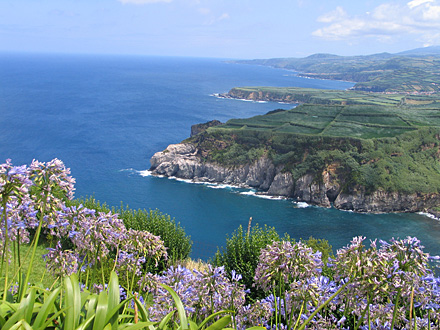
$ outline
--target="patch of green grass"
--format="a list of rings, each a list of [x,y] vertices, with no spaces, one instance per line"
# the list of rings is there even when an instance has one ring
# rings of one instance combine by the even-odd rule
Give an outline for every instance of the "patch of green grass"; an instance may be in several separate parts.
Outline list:
[[[29,282],[33,284],[42,282],[44,288],[48,288],[52,286],[52,285],[56,279],[46,271],[46,264],[44,260],[43,255],[47,254],[47,246],[41,245],[37,246],[36,253],[32,268],[32,271]],[[23,264],[22,271],[25,274],[27,270],[27,266],[29,262],[31,252],[30,251],[30,244],[20,244],[20,253],[21,263]],[[13,282],[18,282],[18,265],[14,265],[12,261],[9,267],[9,280],[14,278]]]

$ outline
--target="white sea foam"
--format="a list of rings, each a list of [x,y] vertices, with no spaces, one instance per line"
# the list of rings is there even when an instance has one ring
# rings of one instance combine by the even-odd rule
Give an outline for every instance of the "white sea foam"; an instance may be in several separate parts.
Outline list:
[[[418,214],[431,218],[431,219],[440,220],[439,218],[438,218],[434,215],[430,213],[422,212],[418,212]]]
[[[237,187],[230,185],[224,184],[220,184],[210,183],[212,184],[207,184],[207,187],[214,189],[237,189]]]
[[[285,198],[286,197],[279,196],[275,196],[258,193],[256,190],[250,190],[248,191],[240,192],[241,195],[245,195],[252,196],[265,199],[276,200],[284,200]]]
[[[194,181],[190,179],[184,179],[173,176],[169,177],[162,175],[153,175],[156,177],[162,178],[166,178],[177,181],[194,184],[204,185],[209,188],[216,189],[226,189],[234,191],[237,193],[244,195],[252,196],[265,199],[276,200],[283,200],[287,198],[280,196],[275,196],[258,193],[258,191],[253,189],[245,191],[239,191],[243,189],[242,187],[232,185],[215,183],[214,182],[198,181]],[[153,176],[152,172],[148,170],[141,171],[137,171],[133,170],[135,172],[144,177],[149,176]]]
[[[181,182],[189,183],[193,183],[193,181],[189,179],[185,179],[173,176],[169,177],[169,179],[170,179]]]
[[[152,172],[148,170],[144,170],[142,171],[137,171],[139,175],[143,176],[144,177],[151,176],[152,174]]]
[[[304,202],[295,202],[296,207],[299,208],[306,208],[310,206],[308,203]]]

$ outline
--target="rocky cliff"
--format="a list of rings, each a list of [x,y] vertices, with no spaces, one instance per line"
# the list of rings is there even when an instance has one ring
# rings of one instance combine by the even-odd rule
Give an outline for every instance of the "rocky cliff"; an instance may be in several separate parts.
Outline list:
[[[363,187],[356,186],[346,188],[345,174],[339,171],[338,164],[331,164],[319,175],[306,174],[295,181],[290,172],[283,170],[283,166],[275,166],[269,158],[264,156],[253,163],[240,166],[231,167],[221,166],[217,164],[203,161],[195,145],[187,143],[169,145],[166,150],[154,154],[150,161],[152,174],[158,175],[173,176],[198,182],[222,183],[245,187],[257,188],[262,194],[292,198],[296,200],[324,207],[329,207],[333,206],[338,209],[360,212],[409,212],[428,211],[440,203],[440,198],[438,194],[406,194],[395,192],[388,192],[381,190],[367,193]]]

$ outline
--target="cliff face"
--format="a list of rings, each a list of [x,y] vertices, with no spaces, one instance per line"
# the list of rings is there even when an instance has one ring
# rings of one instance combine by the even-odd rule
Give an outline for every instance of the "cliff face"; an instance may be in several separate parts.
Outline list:
[[[295,181],[291,173],[283,171],[283,167],[274,165],[270,159],[263,157],[251,164],[231,168],[212,163],[202,161],[195,146],[189,143],[169,145],[166,150],[154,154],[150,161],[152,173],[158,175],[173,176],[198,182],[206,182],[230,184],[245,187],[257,188],[261,193],[276,196],[282,196],[324,207],[334,207],[340,209],[361,212],[410,212],[425,211],[436,206],[440,201],[439,195],[433,194],[403,194],[379,190],[368,194],[363,187],[351,187],[347,190],[343,188],[345,183],[343,173],[338,172],[338,164],[332,164],[325,169],[319,178],[311,174],[306,174]]]

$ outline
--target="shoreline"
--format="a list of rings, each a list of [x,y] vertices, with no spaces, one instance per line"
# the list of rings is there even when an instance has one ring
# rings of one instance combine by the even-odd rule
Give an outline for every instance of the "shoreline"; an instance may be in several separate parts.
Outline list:
[[[185,179],[174,176],[170,176],[156,174],[149,170],[144,170],[142,171],[136,171],[140,176],[147,177],[148,176],[167,179],[190,184],[203,185],[212,189],[223,189],[236,190],[243,189],[248,191],[237,191],[238,194],[276,201],[284,200],[287,201],[291,201],[293,205],[294,203],[296,208],[307,208],[312,207],[327,208],[322,206],[310,204],[302,201],[296,201],[292,198],[281,196],[270,195],[260,192],[256,189],[245,185],[238,185],[224,184],[217,182],[213,182],[194,179]],[[395,214],[402,213],[417,214],[435,220],[440,221],[440,216],[433,213],[420,211],[418,212],[382,212],[378,213],[374,212],[360,212],[352,210],[338,209],[332,206],[329,208],[343,212],[349,212],[361,214],[368,214],[372,215],[377,214]]]

